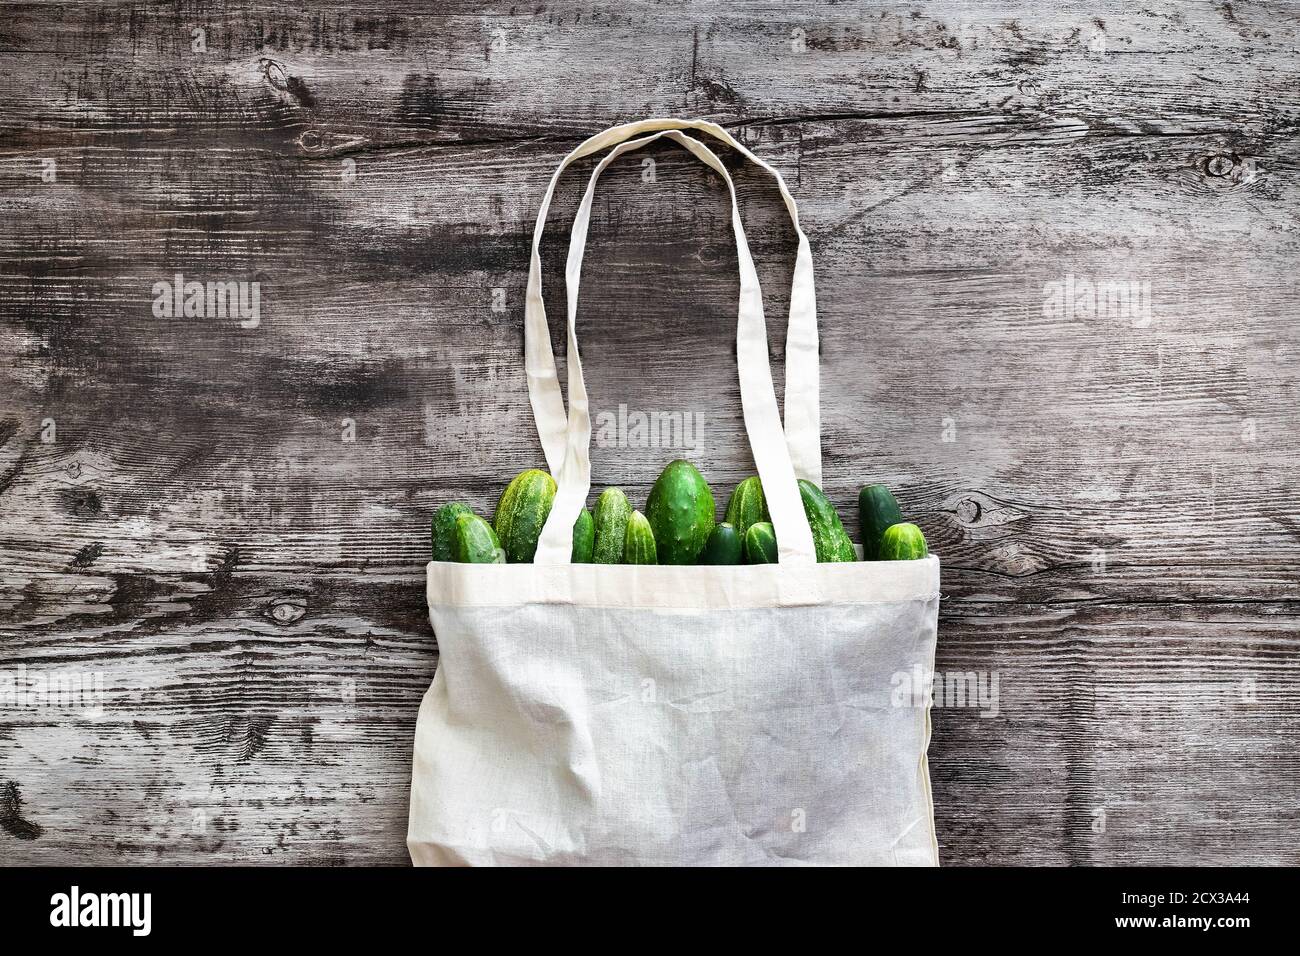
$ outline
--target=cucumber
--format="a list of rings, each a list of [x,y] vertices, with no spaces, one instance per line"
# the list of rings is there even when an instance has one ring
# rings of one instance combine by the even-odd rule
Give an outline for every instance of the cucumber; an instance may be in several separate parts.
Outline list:
[[[444,504],[435,514],[432,523],[432,561],[453,562],[453,537],[457,518],[463,514],[469,514],[473,511],[465,504],[458,502]]]
[[[611,487],[606,489],[597,500],[594,516],[594,538],[592,562],[599,564],[619,564],[623,562],[627,526],[632,510],[626,496],[620,489]]]
[[[501,495],[492,524],[510,563],[528,563],[533,561],[539,536],[553,503],[557,488],[554,479],[546,472],[536,469],[529,469],[516,476]]]
[[[656,543],[651,526],[645,516],[639,511],[633,511],[628,521],[625,534],[625,543],[624,564],[653,565],[658,563]]]
[[[572,542],[571,563],[592,563],[592,558],[594,543],[594,520],[590,509],[584,508],[580,513],[574,525]]]
[[[743,553],[743,541],[735,526],[725,521],[716,525],[699,557],[699,564],[704,565],[737,565],[742,563]]]
[[[457,516],[453,537],[453,553],[455,561],[465,563],[506,563],[506,555],[494,530],[486,520],[471,512]]]
[[[750,526],[744,538],[744,546],[746,563],[755,564],[778,563],[777,545],[773,527],[770,522],[759,522]]]
[[[886,529],[904,521],[896,499],[884,484],[865,485],[859,492],[859,522],[865,560],[878,560],[880,556],[880,541]]]
[[[688,461],[679,459],[670,463],[658,477],[647,499],[646,515],[655,538],[660,563],[672,565],[695,564],[715,525],[715,503],[709,486],[697,469]]]
[[[817,563],[852,561],[856,559],[856,554],[851,541],[835,508],[819,488],[810,481],[799,479],[798,485],[806,516],[811,527]]]
[[[752,476],[739,483],[733,491],[726,506],[724,521],[733,525],[738,536],[742,540],[749,526],[758,522],[770,522],[770,516],[759,476]]]
[[[924,558],[928,555],[928,547],[923,533],[919,527],[912,523],[897,523],[887,528],[881,539],[879,554],[879,560],[908,560]]]

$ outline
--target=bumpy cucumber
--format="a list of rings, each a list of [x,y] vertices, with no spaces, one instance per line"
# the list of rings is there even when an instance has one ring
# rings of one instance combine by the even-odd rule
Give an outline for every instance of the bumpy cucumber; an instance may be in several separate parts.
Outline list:
[[[810,481],[799,479],[798,484],[803,506],[812,531],[816,557],[819,563],[852,561],[857,559],[852,543],[835,508],[818,487]]]
[[[598,564],[623,564],[626,530],[632,510],[625,494],[620,489],[611,487],[605,490],[597,500],[593,523],[594,537],[592,562]]]
[[[465,563],[506,563],[506,556],[497,535],[487,521],[471,512],[457,516],[453,537],[453,555],[455,561]]]
[[[772,524],[768,522],[759,522],[750,526],[744,538],[744,546],[746,563],[755,564],[778,563],[777,543]]]
[[[749,526],[755,523],[771,520],[760,479],[755,475],[739,483],[732,493],[727,504],[724,521],[733,525],[738,536],[742,539]]]
[[[923,558],[928,555],[928,547],[922,531],[917,525],[910,523],[897,523],[886,529],[881,539],[879,560],[910,560]]]
[[[651,526],[645,516],[639,511],[633,511],[628,521],[625,536],[624,564],[653,565],[658,563],[656,543]]]
[[[594,545],[594,520],[590,509],[583,508],[574,524],[572,544],[571,563],[592,563],[592,557]]]
[[[891,526],[903,522],[903,517],[897,501],[887,487],[882,484],[865,485],[859,492],[859,523],[865,560],[876,560],[880,558],[880,545],[883,534]]]
[[[725,521],[716,525],[709,537],[699,557],[699,564],[704,565],[737,565],[743,562],[743,541],[735,526]]]
[[[557,488],[556,483],[550,475],[538,469],[528,469],[511,481],[501,496],[493,520],[494,528],[510,563],[527,563],[533,560],[540,534],[553,503]]]
[[[453,561],[453,538],[457,518],[461,515],[473,513],[471,508],[461,502],[451,502],[438,509],[433,518],[431,534],[432,540],[432,561]]]
[[[670,463],[656,481],[647,499],[646,514],[658,548],[659,562],[663,564],[686,565],[695,563],[715,525],[715,503],[707,482],[690,462],[679,459]]]

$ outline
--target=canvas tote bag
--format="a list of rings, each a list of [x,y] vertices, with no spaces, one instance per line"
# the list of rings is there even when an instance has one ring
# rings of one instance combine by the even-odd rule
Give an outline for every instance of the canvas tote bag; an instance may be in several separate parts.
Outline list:
[[[441,660],[420,708],[415,735],[408,846],[416,865],[778,865],[823,864],[937,865],[938,859],[926,757],[930,733],[928,698],[907,691],[916,673],[933,673],[940,570],[936,557],[912,561],[817,564],[795,476],[820,482],[817,345],[810,251],[801,231],[791,298],[784,429],[772,384],[760,288],[727,169],[709,149],[680,130],[701,131],[730,145],[773,174],[798,232],[795,204],[780,176],[713,123],[685,120],[650,120],[612,128],[585,141],[561,163],[543,199],[534,238],[525,315],[527,382],[543,450],[559,488],[532,564],[429,563],[426,593]],[[724,177],[730,195],[741,280],[736,343],[743,417],[778,539],[779,564],[749,566],[619,566],[570,564],[572,527],[590,492],[590,416],[576,334],[577,294],[593,192],[601,172],[619,155],[661,138],[680,144]],[[568,412],[557,379],[540,289],[540,238],[555,183],[571,161],[615,145],[593,171],[573,227],[567,267]]]

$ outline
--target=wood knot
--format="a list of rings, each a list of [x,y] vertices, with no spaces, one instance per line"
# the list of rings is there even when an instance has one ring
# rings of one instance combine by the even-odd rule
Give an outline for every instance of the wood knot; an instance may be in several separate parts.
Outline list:
[[[1012,531],[1006,526],[1028,519],[1028,514],[1012,505],[977,491],[955,494],[944,506],[952,515],[952,519],[969,533],[976,537]]]
[[[305,602],[299,599],[283,599],[271,602],[267,609],[267,615],[277,624],[285,626],[295,623],[303,617],[306,609]]]
[[[264,58],[260,61],[259,66],[268,84],[278,92],[282,93],[296,105],[310,108],[316,104],[314,96],[300,77],[289,75],[281,63],[269,58]]]
[[[1228,189],[1253,186],[1262,175],[1256,158],[1252,156],[1243,156],[1236,153],[1222,153],[1206,157],[1201,164],[1202,172],[1211,188],[1220,189]]]
[[[268,83],[274,88],[282,92],[288,90],[288,76],[281,64],[271,58],[264,58],[259,61],[259,66]]]
[[[340,155],[363,146],[367,141],[364,136],[335,133],[311,127],[299,135],[296,140],[298,146],[307,154],[315,156]]]
[[[1205,162],[1205,170],[1207,175],[1220,178],[1230,176],[1236,164],[1234,157],[1224,154],[1219,154],[1209,157]]]
[[[717,245],[713,244],[705,244],[700,250],[696,260],[705,265],[714,265],[722,261],[723,255],[721,248]]]

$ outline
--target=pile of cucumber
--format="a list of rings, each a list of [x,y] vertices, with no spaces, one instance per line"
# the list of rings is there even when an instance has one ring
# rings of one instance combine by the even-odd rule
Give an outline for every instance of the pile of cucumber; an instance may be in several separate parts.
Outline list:
[[[594,511],[584,508],[573,527],[572,562],[602,564],[729,565],[775,563],[778,559],[775,535],[759,477],[746,478],[731,492],[723,522],[715,522],[715,501],[708,483],[690,462],[678,459],[666,466],[649,493],[644,512],[634,510],[624,492],[611,486],[599,496]],[[555,480],[545,471],[530,469],[519,474],[502,493],[491,524],[460,502],[443,505],[432,519],[433,560],[476,563],[531,563],[557,491]],[[865,560],[901,560],[925,558],[929,552],[923,533],[915,524],[904,522],[896,499],[883,484],[863,486],[859,495],[861,533]],[[815,484],[799,479],[799,493],[812,530],[817,562],[857,561],[853,545],[833,505]]]

